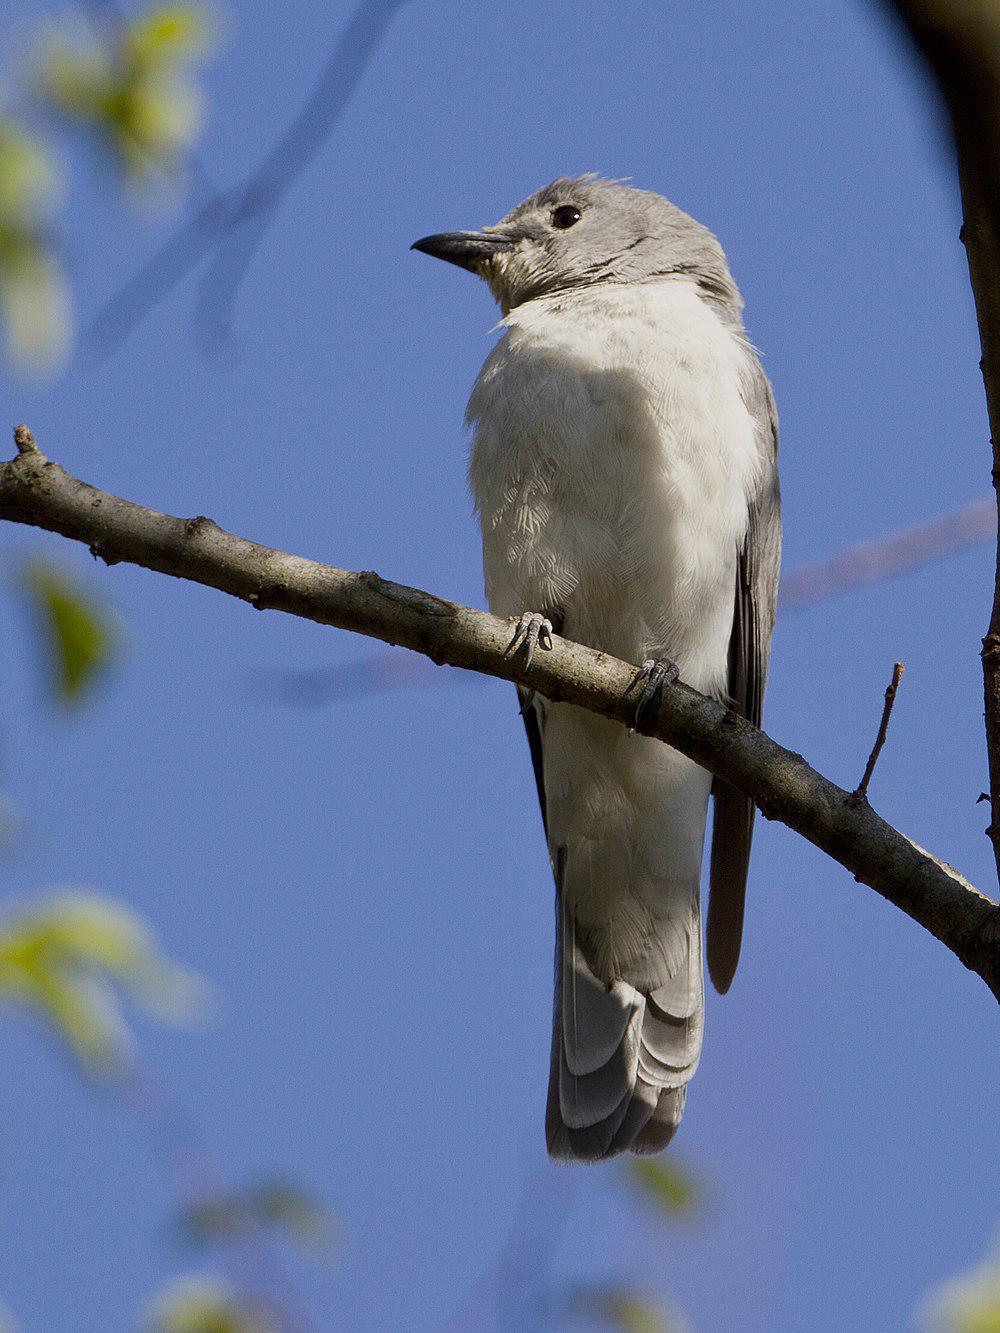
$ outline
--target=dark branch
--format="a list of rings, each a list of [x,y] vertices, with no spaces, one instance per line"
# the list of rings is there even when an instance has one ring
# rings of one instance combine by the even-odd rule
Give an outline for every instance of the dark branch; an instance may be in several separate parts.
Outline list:
[[[83,543],[109,564],[124,561],[219,589],[258,608],[281,611],[413,649],[436,661],[498,677],[613,719],[626,727],[635,725],[635,699],[629,695],[636,667],[556,636],[551,650],[538,653],[529,669],[520,655],[508,653],[512,623],[383,579],[373,572],[352,573],[274,550],[225,532],[207,517],[183,519],[148,509],[88,486],[42,455],[24,427],[18,429],[18,457],[0,467],[0,518],[44,528]],[[726,707],[677,682],[665,688],[639,729],[668,743],[750,795],[766,817],[782,821],[833,858],[940,939],[1000,997],[1000,909],[953,870],[885,822],[864,802],[835,785]]]
[[[992,476],[1000,507],[1000,137],[996,134],[1000,116],[1000,6],[993,0],[886,0],[890,8],[902,20],[931,71],[947,107],[956,149],[964,220],[962,230],[977,313],[982,353],[981,362],[992,441]],[[982,644],[986,736],[993,812],[1000,810],[1000,544],[998,540],[993,602],[989,627]],[[993,819],[988,830],[1000,877],[1000,819]]]

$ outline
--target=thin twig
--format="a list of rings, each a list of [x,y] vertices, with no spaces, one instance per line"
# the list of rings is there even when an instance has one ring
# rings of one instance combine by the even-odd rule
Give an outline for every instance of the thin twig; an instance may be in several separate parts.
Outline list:
[[[903,662],[895,662],[893,670],[892,678],[886,690],[883,710],[877,736],[860,783],[853,794],[857,798],[867,800],[868,787],[887,737],[887,730],[897,691],[905,669]]]
[[[353,573],[281,552],[227,533],[206,517],[183,519],[142,507],[82,483],[35,449],[0,465],[0,518],[51,530],[84,544],[109,564],[124,561],[219,589],[260,609],[278,610],[413,649],[436,661],[505,679],[557,702],[569,702],[628,727],[635,727],[634,665],[559,637],[528,666],[522,655],[507,652],[513,623],[383,579],[371,572]],[[859,801],[722,704],[675,681],[635,729],[662,740],[749,795],[764,815],[795,830],[934,934],[1000,998],[1000,908],[954,870],[882,820],[865,801]]]

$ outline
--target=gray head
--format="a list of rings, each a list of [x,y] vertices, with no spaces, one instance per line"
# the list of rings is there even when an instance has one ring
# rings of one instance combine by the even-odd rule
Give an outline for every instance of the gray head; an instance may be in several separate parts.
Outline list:
[[[711,232],[660,195],[589,175],[576,178],[561,177],[525,200],[496,225],[473,231],[436,234],[417,241],[412,248],[458,265],[485,278],[505,312],[529,300],[553,293],[608,283],[639,283],[670,274],[686,274],[699,284],[705,297],[717,303],[732,318],[737,318],[742,304],[721,247]]]

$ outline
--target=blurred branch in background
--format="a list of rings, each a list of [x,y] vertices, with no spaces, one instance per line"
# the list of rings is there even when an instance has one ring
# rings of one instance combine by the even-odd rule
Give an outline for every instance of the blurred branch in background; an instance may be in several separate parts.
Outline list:
[[[997,539],[997,509],[992,497],[971,502],[948,514],[851,547],[833,558],[794,570],[782,578],[779,603],[782,610],[799,609],[864,586],[881,582],[968,548]]]
[[[996,539],[997,521],[996,505],[992,499],[980,499],[943,516],[852,547],[831,559],[800,568],[782,576],[779,605],[783,613],[807,607],[863,586],[879,583],[957,552]],[[311,707],[411,685],[441,684],[445,679],[424,659],[383,650],[354,661],[311,670],[274,669],[256,672],[255,681],[269,696],[292,706]]]
[[[198,299],[196,323],[206,344],[229,335],[233,305],[241,282],[289,188],[317,154],[338,121],[384,37],[396,12],[406,0],[363,0],[335,44],[301,109],[262,161],[243,182],[227,190],[215,191],[119,292],[98,312],[84,336],[99,352],[107,352],[120,341],[198,264],[209,261]]]
[[[445,1327],[445,1333],[463,1333],[489,1326],[488,1312],[495,1305],[495,1328],[523,1333],[543,1333],[582,1321],[621,1333],[674,1333],[686,1326],[641,1293],[641,1286],[622,1276],[598,1285],[563,1279],[556,1274],[556,1259],[583,1180],[547,1165],[527,1174],[497,1258],[482,1271]],[[599,1178],[629,1195],[629,1201],[637,1195],[650,1207],[654,1220],[671,1225],[691,1220],[705,1195],[704,1183],[676,1158],[620,1163]]]
[[[229,1186],[219,1165],[205,1148],[195,1125],[179,1104],[165,1080],[147,1067],[135,1066],[123,1089],[128,1103],[149,1135],[179,1204],[174,1231],[190,1245],[220,1260],[227,1291],[238,1293],[240,1310],[253,1312],[269,1333],[309,1333],[313,1326],[299,1302],[273,1249],[272,1237],[279,1233],[313,1258],[328,1253],[333,1230],[328,1214],[304,1191],[275,1174],[241,1190]],[[164,1330],[183,1329],[185,1324],[164,1325]],[[242,1333],[242,1323],[234,1327]]]

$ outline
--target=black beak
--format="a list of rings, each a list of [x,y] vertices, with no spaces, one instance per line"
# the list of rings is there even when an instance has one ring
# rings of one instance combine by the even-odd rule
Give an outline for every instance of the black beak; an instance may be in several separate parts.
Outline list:
[[[459,231],[428,236],[414,242],[410,248],[457,265],[469,271],[476,272],[477,265],[497,254],[512,248],[515,242],[511,237],[496,233],[473,231]]]

